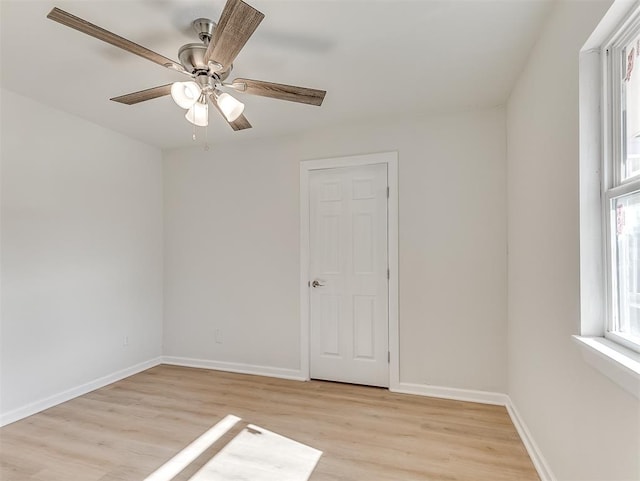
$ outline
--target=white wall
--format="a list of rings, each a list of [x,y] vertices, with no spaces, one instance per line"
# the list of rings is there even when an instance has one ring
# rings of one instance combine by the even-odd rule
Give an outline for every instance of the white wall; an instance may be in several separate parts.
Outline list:
[[[558,480],[595,481],[640,480],[640,406],[637,400],[584,363],[570,335],[580,333],[579,305],[578,116],[578,52],[604,14],[610,2],[583,2],[561,1],[556,6],[508,102],[507,112],[509,291],[508,298],[509,394]]]
[[[290,137],[214,146],[206,153],[202,147],[165,152],[165,311],[164,346],[166,355],[299,370],[299,161],[395,150],[399,152],[399,205],[401,382],[502,392],[506,391],[506,163],[505,113],[501,108],[478,112],[343,126]],[[214,329],[221,329],[222,343],[214,343]]]
[[[8,91],[1,90],[1,164],[2,174],[1,203],[2,309],[1,313],[0,404],[3,415],[160,355],[162,331],[162,167],[160,151],[126,137]],[[124,335],[129,337],[129,346],[123,347]]]

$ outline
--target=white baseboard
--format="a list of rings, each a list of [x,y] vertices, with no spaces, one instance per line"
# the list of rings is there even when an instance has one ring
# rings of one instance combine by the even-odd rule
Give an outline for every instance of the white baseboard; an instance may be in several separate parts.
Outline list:
[[[157,357],[107,375],[59,393],[10,411],[5,413],[0,413],[0,426],[4,426],[80,396],[158,365],[161,363],[161,357]]]
[[[509,397],[507,397],[508,401],[506,407],[512,421],[536,469],[541,481],[556,481],[556,477],[554,475],[536,443],[535,442],[529,430]]]
[[[118,371],[73,388],[0,415],[0,426],[4,426],[120,380],[161,364],[200,368],[302,381],[307,381],[306,377],[298,370],[246,364],[168,356],[161,356]],[[512,421],[536,469],[541,481],[557,481],[531,434],[508,395],[500,393],[451,388],[402,382],[390,388],[392,392],[488,404],[505,406]]]
[[[425,396],[455,400],[505,406],[509,400],[506,394],[492,392],[471,390],[419,384],[401,382],[397,385],[390,388],[392,392]]]
[[[198,359],[168,356],[162,356],[162,363],[171,365],[200,368],[231,372],[280,378],[292,380],[305,381],[308,379],[298,370],[288,369],[257,365],[209,360]]]
[[[464,401],[505,406],[510,417],[529,455],[541,481],[557,481],[531,434],[508,395],[500,393],[452,388],[400,382],[397,386],[389,388],[393,392],[418,395]]]

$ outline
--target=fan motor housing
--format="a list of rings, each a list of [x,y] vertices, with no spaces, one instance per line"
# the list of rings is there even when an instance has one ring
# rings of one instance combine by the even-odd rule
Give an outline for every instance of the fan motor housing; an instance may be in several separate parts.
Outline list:
[[[180,48],[178,53],[179,61],[188,72],[193,74],[198,71],[205,71],[209,69],[204,57],[207,49],[205,45],[198,43],[191,43],[184,45]]]
[[[190,43],[185,45],[184,45],[179,49],[178,56],[180,62],[185,69],[191,74],[195,74],[203,72],[207,72],[207,75],[215,75],[222,80],[226,79],[230,73],[232,65],[225,71],[214,71],[205,60],[205,54],[208,46],[198,43]]]

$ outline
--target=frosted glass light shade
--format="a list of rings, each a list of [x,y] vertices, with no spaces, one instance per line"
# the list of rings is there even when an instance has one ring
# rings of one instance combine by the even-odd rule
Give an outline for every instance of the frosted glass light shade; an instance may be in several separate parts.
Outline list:
[[[185,82],[173,82],[171,89],[171,95],[176,104],[185,109],[190,109],[198,100],[201,93],[201,89],[198,84],[192,81]]]
[[[228,121],[231,122],[235,121],[242,113],[244,109],[245,105],[230,95],[226,93],[221,93],[216,98],[218,105],[220,109]]]
[[[185,118],[191,123],[197,126],[203,127],[208,125],[208,105],[205,103],[196,102],[186,113]]]

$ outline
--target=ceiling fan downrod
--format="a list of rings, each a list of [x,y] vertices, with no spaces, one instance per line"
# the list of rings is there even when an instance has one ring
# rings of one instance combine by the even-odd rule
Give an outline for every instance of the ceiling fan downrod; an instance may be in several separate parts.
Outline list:
[[[205,46],[208,46],[212,38],[215,29],[218,23],[206,18],[198,18],[191,23],[198,36]]]

